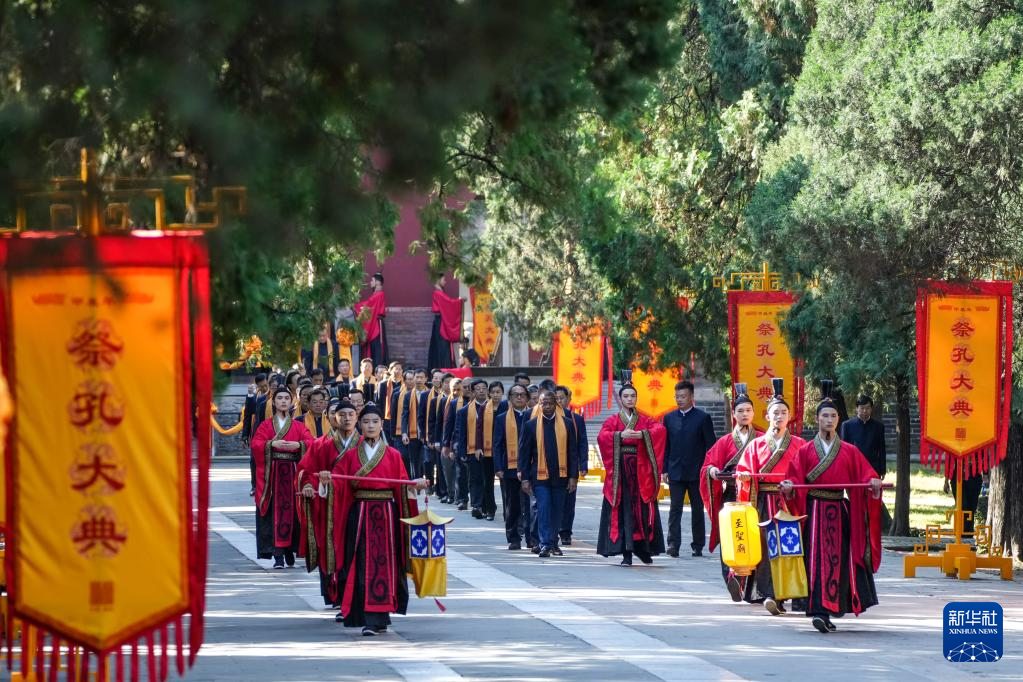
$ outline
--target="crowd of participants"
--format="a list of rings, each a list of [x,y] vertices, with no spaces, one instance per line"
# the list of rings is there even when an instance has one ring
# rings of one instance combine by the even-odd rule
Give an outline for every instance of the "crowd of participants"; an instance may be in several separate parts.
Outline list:
[[[417,513],[424,500],[433,498],[487,524],[501,513],[508,551],[527,550],[541,558],[561,557],[572,542],[578,480],[588,473],[590,452],[584,417],[570,410],[571,390],[548,379],[535,384],[522,373],[508,386],[443,370],[407,369],[397,362],[378,366],[367,356],[353,375],[350,360],[339,360],[335,377],[319,367],[258,376],[246,401],[243,437],[251,448],[252,495],[256,502],[258,556],[282,570],[303,556],[308,570],[319,572],[324,604],[338,609],[337,620],[370,636],[385,632],[392,613],[406,613],[407,527],[399,521]],[[789,430],[790,410],[779,381],[767,409],[768,433],[753,429],[753,404],[742,384],[736,386],[732,403],[733,430],[717,439],[710,415],[694,405],[694,386],[683,380],[676,387],[677,408],[659,422],[637,412],[638,389],[625,381],[618,390],[619,412],[603,422],[595,445],[604,471],[602,507],[596,545],[599,555],[619,557],[621,565],[650,564],[659,553],[679,557],[684,500],[691,504],[691,553],[702,557],[706,539],[704,509],[711,519],[709,550],[713,552],[725,530],[716,526],[723,503],[738,500],[755,505],[764,521],[782,510],[802,519],[807,595],[791,601],[789,608],[805,613],[820,633],[835,632],[834,619],[878,603],[873,578],[880,559],[877,502],[883,470],[858,448],[838,435],[838,408],[827,391],[816,412],[819,433],[809,442]],[[760,605],[774,616],[787,613],[785,600],[776,597],[766,541],[762,561],[749,575],[738,575],[722,562],[723,585],[733,601]],[[876,423],[869,418],[869,398],[863,397],[858,418],[842,424],[843,433],[876,452]],[[666,542],[657,503],[662,484],[667,484],[671,498]],[[866,483],[866,488],[835,489],[830,483]]]

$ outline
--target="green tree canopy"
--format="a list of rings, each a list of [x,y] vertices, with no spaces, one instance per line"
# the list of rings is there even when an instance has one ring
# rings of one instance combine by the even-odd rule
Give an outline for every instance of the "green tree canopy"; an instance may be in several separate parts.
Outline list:
[[[10,195],[14,179],[33,179],[73,171],[77,148],[86,145],[99,149],[103,170],[148,175],[194,172],[205,188],[220,184],[246,185],[250,209],[244,221],[211,234],[219,338],[230,340],[254,330],[277,349],[291,348],[337,306],[351,304],[360,280],[364,250],[391,250],[396,213],[386,197],[411,189],[429,191],[450,186],[448,139],[478,116],[498,135],[513,139],[523,130],[562,125],[567,113],[583,110],[605,114],[619,110],[643,92],[645,82],[673,53],[667,29],[675,4],[667,0],[579,3],[556,0],[508,3],[296,0],[284,4],[265,0],[27,1],[0,5],[0,206],[14,208]]]

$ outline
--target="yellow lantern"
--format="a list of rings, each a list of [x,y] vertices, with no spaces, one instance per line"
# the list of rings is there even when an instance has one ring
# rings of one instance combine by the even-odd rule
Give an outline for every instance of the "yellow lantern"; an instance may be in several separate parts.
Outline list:
[[[755,507],[747,503],[729,502],[724,504],[719,516],[721,555],[722,561],[732,569],[737,576],[748,576],[761,560],[761,543],[758,512]]]

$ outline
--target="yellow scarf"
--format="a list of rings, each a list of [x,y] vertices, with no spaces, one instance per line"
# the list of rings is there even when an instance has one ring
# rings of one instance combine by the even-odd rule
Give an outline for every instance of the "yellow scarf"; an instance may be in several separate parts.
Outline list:
[[[567,453],[567,431],[564,424],[564,419],[556,414],[554,418],[556,440],[558,451],[558,460],[559,476],[563,478],[567,477],[568,470]],[[545,454],[545,440],[543,424],[544,419],[542,415],[537,421],[537,439],[538,459],[537,480],[548,480],[549,476]]]
[[[456,413],[464,404],[464,399],[460,394],[453,404],[449,397],[449,400],[446,407],[444,422],[446,422],[448,411],[452,410]]]
[[[404,400],[407,393],[407,389],[403,384],[397,400],[397,410],[394,429],[395,436],[399,436],[403,435],[402,426],[402,421],[404,414]]]
[[[332,373],[335,371],[334,359],[335,353],[333,344],[329,338],[326,342],[328,357],[329,367],[328,371]],[[312,365],[314,369],[318,366],[319,352],[319,341],[314,343],[313,350],[313,356]]]
[[[385,421],[391,419],[391,399],[394,388],[394,382],[391,380],[387,380],[386,384],[384,414]]]
[[[488,400],[484,409],[483,438],[482,449],[485,457],[492,457],[492,445],[493,423],[494,411],[492,402]],[[467,411],[467,453],[472,454],[478,449],[476,441],[476,434],[477,410],[474,402]]]
[[[373,377],[367,378],[361,374],[355,379],[355,388],[363,392],[367,383],[372,387],[374,387],[374,396],[367,396],[366,401],[368,402],[375,399],[375,385],[376,383]]]
[[[432,442],[431,428],[432,426],[430,416],[431,411],[434,409],[433,407],[436,402],[440,398],[440,394],[435,389],[431,387],[427,402],[426,427],[426,432],[425,436],[427,442]]]
[[[302,416],[302,421],[311,434],[316,438],[315,420],[315,416],[312,412],[308,412]],[[322,432],[321,430],[322,435],[328,435],[331,430],[329,420],[324,412],[320,417]]]
[[[418,391],[413,389],[410,396],[409,417],[409,432],[408,434],[410,439],[419,439],[420,436],[418,432]]]
[[[517,469],[518,441],[518,428],[514,409],[509,409],[506,414],[505,425],[505,436],[507,460],[507,469]]]

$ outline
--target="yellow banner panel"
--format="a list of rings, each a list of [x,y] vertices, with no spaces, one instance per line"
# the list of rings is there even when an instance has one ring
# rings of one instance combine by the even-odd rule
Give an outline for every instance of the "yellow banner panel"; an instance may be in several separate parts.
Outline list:
[[[1001,353],[998,336],[999,324],[999,296],[956,295],[952,296],[931,296],[927,298],[928,313],[925,410],[926,438],[953,454],[964,455],[989,445],[997,440],[998,410],[1000,404],[998,366]]]
[[[14,424],[17,470],[11,494],[17,498],[11,525],[21,547],[14,568],[16,606],[28,616],[76,635],[96,649],[188,607],[188,588],[185,541],[190,510],[187,481],[190,443],[184,443],[179,369],[182,365],[178,302],[173,269],[116,268],[97,275],[79,270],[11,276],[11,322],[18,415]]]

